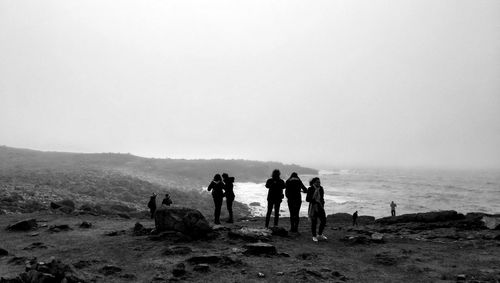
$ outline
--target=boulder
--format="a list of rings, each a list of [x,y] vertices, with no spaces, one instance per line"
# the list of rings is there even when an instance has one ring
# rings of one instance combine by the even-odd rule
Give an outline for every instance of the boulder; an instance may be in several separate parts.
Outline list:
[[[31,263],[26,266],[26,272],[19,275],[23,282],[34,282],[39,283],[52,282],[62,282],[75,283],[80,282],[84,283],[85,281],[81,279],[76,276],[76,272],[72,266],[65,264],[58,260],[55,259],[48,263],[38,262]]]
[[[92,227],[92,223],[85,221],[84,221],[78,226],[81,228],[90,228]]]
[[[243,227],[243,228],[236,230],[229,231],[228,234],[229,237],[235,239],[239,238],[249,242],[268,241],[270,241],[272,233],[272,231],[268,229],[262,228],[253,228]]]
[[[72,230],[69,225],[65,224],[61,224],[59,225],[54,225],[50,226],[48,230],[51,232],[55,233],[63,231],[68,231]]]
[[[266,243],[259,242],[257,243],[253,243],[247,244],[243,247],[247,250],[243,253],[246,255],[276,255],[277,253],[276,247],[270,244]]]
[[[75,209],[75,203],[72,201],[67,199],[57,202],[52,202],[50,203],[50,207],[55,210],[58,210],[64,213],[68,213],[66,214],[72,213]]]
[[[163,206],[157,210],[155,214],[155,223],[156,231],[160,232],[165,231],[177,231],[182,233],[195,239],[207,237],[212,231],[209,224],[203,215],[197,210],[189,208],[179,207],[169,207]]]
[[[28,219],[26,220],[20,221],[7,227],[7,230],[12,231],[29,231],[37,228],[38,226],[36,219]]]
[[[271,227],[270,230],[272,231],[272,235],[284,237],[286,237],[288,236],[288,232],[285,228],[281,227]]]
[[[378,219],[374,222],[386,225],[389,224],[416,222],[428,223],[437,222],[441,222],[450,221],[461,220],[465,218],[464,214],[460,214],[452,210],[447,211],[436,211],[423,213],[405,214],[399,216],[391,217],[386,217]]]
[[[7,256],[9,254],[8,251],[2,248],[0,248],[0,257]]]
[[[172,271],[172,274],[176,277],[180,277],[186,274],[186,271],[184,263],[178,263],[174,268]]]
[[[100,273],[106,276],[113,275],[122,271],[122,268],[112,265],[106,265],[99,269],[99,273]]]
[[[500,217],[487,216],[483,216],[481,221],[482,221],[487,228],[493,230],[500,230]]]
[[[134,227],[133,230],[133,234],[136,236],[140,236],[151,235],[153,229],[151,228],[145,228],[141,223],[137,222]]]
[[[385,241],[384,234],[380,233],[376,233],[378,232],[371,234],[371,238],[372,242],[377,243],[384,243]]]

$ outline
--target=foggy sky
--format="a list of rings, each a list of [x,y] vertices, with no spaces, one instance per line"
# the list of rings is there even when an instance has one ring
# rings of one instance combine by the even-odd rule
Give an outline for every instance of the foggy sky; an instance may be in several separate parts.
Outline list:
[[[193,158],[239,158],[257,160],[272,160],[323,168],[350,166],[500,167],[500,0],[404,1],[100,1],[0,1],[0,145],[46,150],[81,152],[121,152],[150,157]]]

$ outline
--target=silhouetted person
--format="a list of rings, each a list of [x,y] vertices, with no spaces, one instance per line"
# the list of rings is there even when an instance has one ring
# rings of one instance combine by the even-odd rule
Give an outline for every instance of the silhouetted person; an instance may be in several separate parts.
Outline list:
[[[306,199],[309,203],[308,215],[311,221],[312,241],[316,242],[319,240],[325,240],[328,238],[322,235],[326,224],[326,214],[324,208],[325,201],[324,200],[324,190],[321,186],[320,180],[318,177],[314,177],[310,182],[310,187],[308,188],[307,195]],[[318,218],[320,221],[318,236],[316,233],[317,222]]]
[[[286,182],[285,187],[286,185],[285,194],[288,201],[288,205],[290,213],[290,221],[291,225],[290,232],[298,232],[299,221],[300,219],[299,214],[301,206],[302,199],[301,198],[301,192],[307,193],[307,189],[302,182],[298,176],[297,173],[293,172],[290,177]]]
[[[272,178],[268,179],[265,186],[268,188],[268,194],[267,199],[268,203],[267,210],[265,227],[267,228],[269,227],[270,217],[274,206],[275,213],[274,220],[274,226],[278,226],[280,205],[282,200],[284,196],[283,194],[283,190],[285,187],[285,183],[280,177],[280,171],[276,168],[272,173]]]
[[[352,216],[352,225],[354,226],[358,226],[358,221],[357,223],[358,215],[358,211],[355,211]]]
[[[391,201],[390,208],[391,206],[391,216],[396,216],[396,210],[395,210],[397,206],[396,202],[395,204],[394,201]]]
[[[214,214],[214,223],[216,224],[220,224],[220,219],[221,207],[223,202],[224,194],[224,184],[222,181],[221,175],[220,174],[216,174],[207,189],[208,191],[212,191],[212,195],[214,202],[215,207]]]
[[[222,176],[224,184],[224,188],[226,200],[227,208],[229,215],[229,219],[225,222],[229,223],[233,223],[233,212],[232,208],[235,197],[234,190],[233,191],[235,178],[233,177],[229,177],[227,173],[223,173]]]
[[[153,220],[156,209],[156,194],[153,194],[150,198],[149,202],[148,203],[148,209],[149,207],[150,211],[151,220],[152,218]]]
[[[164,195],[166,196],[165,197],[162,201],[162,205],[170,206],[172,203],[172,201],[168,193]]]

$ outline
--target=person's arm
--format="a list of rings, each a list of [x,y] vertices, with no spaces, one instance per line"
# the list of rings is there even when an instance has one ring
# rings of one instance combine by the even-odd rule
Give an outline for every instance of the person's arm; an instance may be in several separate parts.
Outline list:
[[[271,189],[271,179],[268,179],[266,182],[266,183],[265,187],[269,189],[270,187]]]
[[[208,187],[207,190],[210,191],[213,189],[213,184],[215,183],[211,182]]]
[[[306,201],[308,202],[312,202],[312,197],[314,193],[314,188],[312,187],[310,187],[307,191]]]
[[[300,182],[299,180],[300,184],[300,189],[301,189],[303,193],[307,193],[307,189],[301,180]]]

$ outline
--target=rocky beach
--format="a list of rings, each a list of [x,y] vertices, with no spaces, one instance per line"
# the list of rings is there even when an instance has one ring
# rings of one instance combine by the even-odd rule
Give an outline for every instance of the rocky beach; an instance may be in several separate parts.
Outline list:
[[[318,243],[311,241],[308,219],[301,218],[299,233],[288,233],[289,218],[280,219],[280,226],[270,229],[263,229],[264,219],[259,217],[244,217],[232,224],[214,225],[199,212],[188,208],[172,207],[161,209],[154,221],[143,217],[124,217],[91,213],[77,208],[68,214],[60,208],[27,214],[0,215],[0,239],[0,282],[239,282],[499,282],[500,278],[500,215],[488,215],[480,213],[459,214],[454,211],[447,211],[412,214],[377,219],[369,216],[359,216],[359,226],[352,226],[350,214],[334,214],[328,216],[325,234],[329,239]]]

